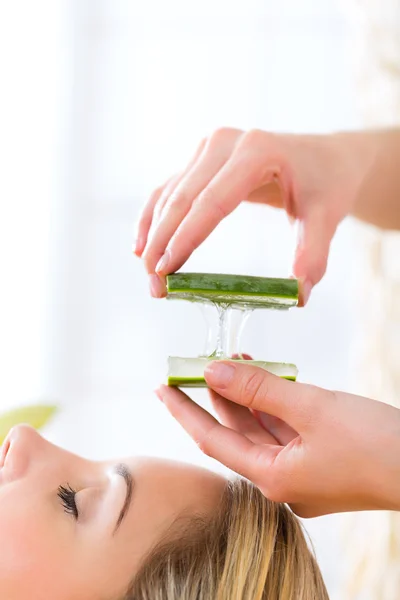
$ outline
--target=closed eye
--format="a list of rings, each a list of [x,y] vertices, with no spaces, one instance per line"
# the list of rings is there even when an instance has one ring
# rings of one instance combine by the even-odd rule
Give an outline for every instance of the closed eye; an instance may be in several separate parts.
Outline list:
[[[79,517],[79,514],[76,502],[76,495],[77,493],[69,484],[66,486],[59,485],[58,492],[57,494],[60,500],[65,512],[72,515],[77,521]]]

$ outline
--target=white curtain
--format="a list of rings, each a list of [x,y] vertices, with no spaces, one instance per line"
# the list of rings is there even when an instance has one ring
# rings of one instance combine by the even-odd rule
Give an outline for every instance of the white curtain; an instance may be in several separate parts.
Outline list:
[[[68,12],[66,3],[60,0],[38,0],[34,2],[15,0],[0,3],[0,262],[0,409],[42,398],[46,394],[51,337],[50,275],[54,266],[50,249],[57,241],[52,238],[59,212],[58,207],[62,197],[61,177],[65,156],[63,141],[64,131],[67,121],[67,101],[70,87],[69,72],[69,51]]]

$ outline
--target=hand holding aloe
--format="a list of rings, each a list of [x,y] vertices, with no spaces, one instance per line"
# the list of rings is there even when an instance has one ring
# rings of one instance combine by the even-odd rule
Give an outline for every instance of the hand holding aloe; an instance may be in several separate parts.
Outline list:
[[[294,260],[293,273],[302,283],[302,303],[306,302],[313,287],[325,273],[331,241],[340,222],[348,213],[384,228],[400,228],[400,213],[398,202],[400,183],[398,160],[400,153],[400,131],[351,132],[332,135],[277,135],[257,130],[248,132],[227,128],[218,130],[200,144],[193,158],[181,172],[154,191],[143,210],[138,223],[134,250],[137,255],[142,257],[150,277],[152,296],[161,297],[166,295],[163,277],[179,269],[222,220],[244,200],[260,203],[284,209],[290,218],[298,220],[301,226],[301,234]]]
[[[205,377],[210,388],[213,405],[219,421],[179,390],[162,385],[157,394],[169,411],[195,441],[202,451],[253,482],[269,499],[289,503],[295,512],[302,517],[312,517],[334,512],[381,509],[400,510],[400,410],[380,402],[340,392],[334,392],[308,385],[287,381],[263,370],[243,363],[222,361],[213,363],[206,369]]]

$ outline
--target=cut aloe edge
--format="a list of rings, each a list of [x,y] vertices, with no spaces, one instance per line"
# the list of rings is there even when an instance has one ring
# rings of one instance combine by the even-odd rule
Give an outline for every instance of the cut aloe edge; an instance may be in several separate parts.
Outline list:
[[[167,384],[172,387],[208,387],[204,377],[204,372],[208,364],[216,360],[206,357],[194,358],[172,357],[168,357],[168,375]],[[243,360],[235,359],[236,362],[259,367],[275,375],[290,380],[295,381],[298,374],[298,369],[294,364],[249,360]]]
[[[201,302],[211,302],[215,304],[223,304],[240,308],[263,308],[286,309],[298,305],[299,291],[298,280],[286,278],[269,278],[253,276],[210,273],[187,273],[179,272],[167,276],[167,298]]]

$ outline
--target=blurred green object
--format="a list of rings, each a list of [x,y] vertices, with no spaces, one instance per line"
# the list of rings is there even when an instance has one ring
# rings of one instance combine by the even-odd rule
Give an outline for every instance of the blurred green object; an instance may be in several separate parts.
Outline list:
[[[37,429],[39,429],[46,425],[56,412],[57,408],[51,405],[32,405],[11,410],[1,415],[0,416],[0,445],[2,444],[11,428],[20,423],[28,424]]]

